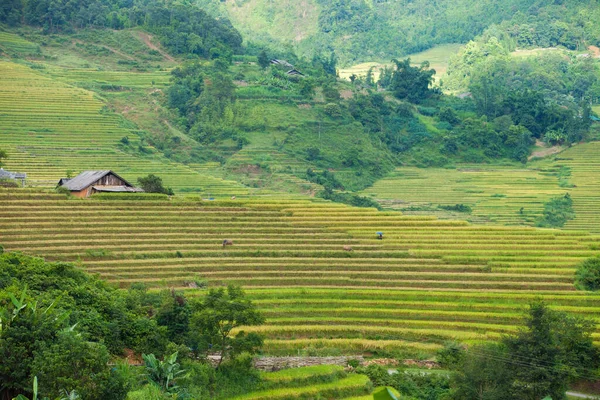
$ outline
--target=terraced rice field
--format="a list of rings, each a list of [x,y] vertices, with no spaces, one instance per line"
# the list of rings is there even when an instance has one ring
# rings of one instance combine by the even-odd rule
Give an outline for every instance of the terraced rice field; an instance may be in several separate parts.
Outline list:
[[[176,190],[199,192],[213,196],[243,195],[248,193],[248,189],[236,182],[222,180],[170,161],[158,154],[140,155],[137,148],[142,144],[135,128],[131,123],[108,111],[103,102],[93,93],[47,77],[25,66],[0,60],[0,148],[8,150],[9,156],[5,169],[28,173],[28,185],[52,187],[69,171],[76,172],[93,169],[111,169],[134,182],[138,177],[153,173],[162,177],[166,185]],[[120,146],[120,139],[126,136],[131,144],[127,147]],[[128,80],[125,75],[117,79]]]
[[[342,367],[327,365],[320,366],[297,368],[261,374],[264,389],[233,398],[237,400],[260,400],[321,398],[352,399],[372,399],[373,397],[367,394],[371,391],[369,377],[356,374],[346,374]]]
[[[0,53],[5,52],[10,54],[14,53],[27,54],[31,54],[39,52],[39,46],[24,39],[14,34],[9,33],[5,32],[0,32]]]
[[[75,85],[81,87],[99,86],[100,88],[104,85],[112,85],[124,88],[164,87],[169,84],[171,75],[169,71],[141,72],[113,71],[102,71],[92,70],[88,68],[84,69],[75,68],[71,69],[46,67],[45,72],[55,78]]]
[[[463,213],[463,218],[476,222],[494,223],[508,225],[533,225],[543,211],[544,204],[551,198],[569,193],[573,200],[575,219],[567,222],[563,229],[584,231],[600,234],[600,142],[591,142],[574,146],[557,155],[531,163],[527,168],[518,169],[510,167],[488,166],[462,166],[458,169],[435,169],[401,168],[362,192],[363,195],[374,197],[384,205],[393,209],[407,210],[424,209],[425,213],[436,214],[436,207],[460,204],[469,205],[473,210],[471,215]],[[560,186],[559,172],[566,169],[571,173],[566,180],[567,185]]]
[[[464,218],[509,225],[532,224],[542,213],[544,203],[553,197],[569,192],[570,188],[561,188],[555,174],[558,168],[554,165],[548,165],[543,169],[533,169],[474,165],[453,169],[437,169],[401,168],[363,191],[363,195],[374,197],[386,206],[397,209],[432,208],[462,204],[472,207],[472,215],[464,214]]]
[[[573,199],[573,205],[576,216],[574,220],[568,221],[565,227],[567,229],[583,230],[595,233],[600,233],[600,142],[592,142],[575,146],[558,155],[552,162],[555,165],[560,165],[569,167],[572,174],[570,180],[576,187],[572,188],[570,192]]]
[[[523,309],[531,300],[540,297],[556,308],[599,320],[600,297],[575,291],[572,282],[577,263],[600,252],[600,236],[579,232],[515,227],[471,225],[467,222],[355,208],[329,202],[266,197],[204,202],[178,198],[168,201],[69,200],[55,194],[25,189],[14,192],[0,191],[0,243],[9,251],[16,250],[53,259],[80,262],[87,270],[123,287],[141,281],[153,287],[177,287],[189,290],[190,295],[202,295],[203,290],[194,289],[196,280],[208,280],[210,285],[240,283],[268,318],[265,326],[245,328],[266,335],[265,351],[274,354],[297,354],[298,350],[315,349],[323,353],[404,350],[409,353],[430,354],[448,339],[470,342],[493,340],[516,329]],[[233,239],[234,246],[222,247],[223,239]],[[385,240],[376,240],[375,231],[384,231]],[[343,251],[345,245],[352,246],[353,252]],[[594,338],[600,342],[600,330]]]

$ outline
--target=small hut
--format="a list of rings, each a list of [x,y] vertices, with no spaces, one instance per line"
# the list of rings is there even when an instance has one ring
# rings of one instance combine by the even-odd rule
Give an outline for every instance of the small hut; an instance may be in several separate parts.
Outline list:
[[[135,187],[115,173],[109,170],[101,171],[85,171],[72,179],[64,178],[60,179],[57,186],[64,187],[68,189],[75,197],[86,198],[96,193],[106,192],[111,193],[134,193],[143,192],[143,189]]]
[[[13,172],[7,171],[2,168],[0,168],[0,180],[12,180],[16,181],[20,183],[21,187],[25,187],[26,177],[26,173]]]

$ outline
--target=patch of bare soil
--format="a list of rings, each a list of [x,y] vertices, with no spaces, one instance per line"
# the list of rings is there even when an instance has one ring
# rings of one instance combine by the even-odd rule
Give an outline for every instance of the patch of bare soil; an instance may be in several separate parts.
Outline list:
[[[353,92],[350,90],[341,90],[340,92],[340,96],[344,99],[351,99],[353,96]]]
[[[562,152],[566,147],[557,145],[555,146],[547,146],[544,142],[537,140],[535,145],[540,149],[535,151],[530,155],[528,159],[531,160],[535,158],[542,158]]]
[[[303,109],[310,109],[313,107],[309,104],[305,103],[301,104],[298,104],[298,108]]]
[[[600,48],[596,46],[589,46],[588,49],[592,55],[596,58],[600,58]]]

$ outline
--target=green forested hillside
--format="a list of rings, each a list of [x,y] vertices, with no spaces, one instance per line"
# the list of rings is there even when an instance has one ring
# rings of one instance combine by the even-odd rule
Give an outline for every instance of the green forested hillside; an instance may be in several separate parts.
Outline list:
[[[465,42],[480,34],[493,24],[498,24],[521,46],[536,46],[545,47],[563,45],[572,48],[582,47],[585,43],[597,45],[600,38],[600,30],[597,24],[599,9],[597,0],[558,1],[544,0],[506,0],[502,1],[446,0],[439,1],[421,0],[338,0],[334,1],[310,0],[299,2],[274,2],[266,0],[253,0],[220,2],[216,0],[196,0],[199,4],[216,14],[228,17],[237,28],[244,33],[246,42],[277,43],[281,49],[288,44],[295,46],[304,55],[335,50],[343,65],[363,61],[387,61],[391,58],[425,50],[438,44]]]

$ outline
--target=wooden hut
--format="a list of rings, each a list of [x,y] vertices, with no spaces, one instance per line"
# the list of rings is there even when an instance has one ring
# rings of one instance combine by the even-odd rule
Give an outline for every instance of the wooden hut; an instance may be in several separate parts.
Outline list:
[[[101,171],[85,171],[71,179],[63,178],[59,181],[58,186],[67,188],[75,197],[86,198],[98,192],[121,193],[132,193],[143,192],[142,189],[135,187],[112,171],[107,170]]]

